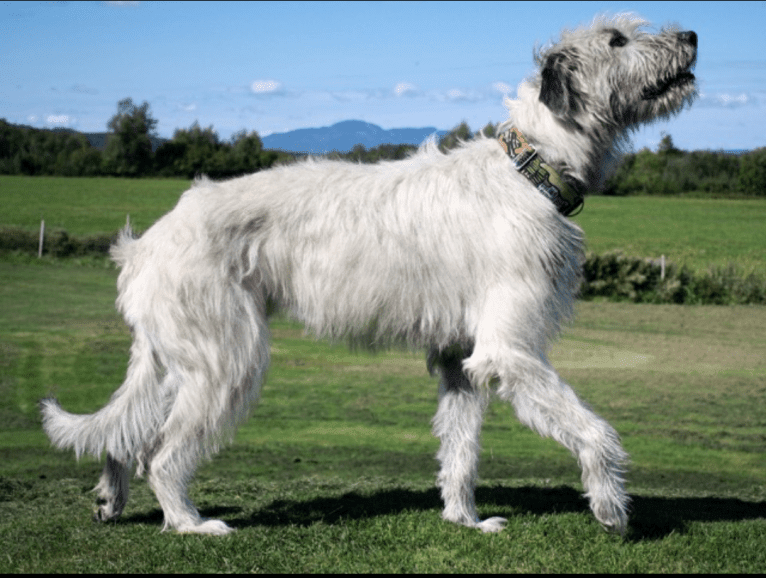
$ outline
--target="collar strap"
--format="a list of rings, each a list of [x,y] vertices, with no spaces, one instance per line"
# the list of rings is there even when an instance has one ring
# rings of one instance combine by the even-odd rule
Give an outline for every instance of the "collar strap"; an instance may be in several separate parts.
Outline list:
[[[559,174],[541,158],[535,148],[530,145],[526,139],[516,127],[512,127],[500,134],[498,141],[510,158],[515,168],[535,185],[538,190],[555,205],[559,212],[566,216],[570,216],[576,208],[584,206],[584,196],[562,180]]]

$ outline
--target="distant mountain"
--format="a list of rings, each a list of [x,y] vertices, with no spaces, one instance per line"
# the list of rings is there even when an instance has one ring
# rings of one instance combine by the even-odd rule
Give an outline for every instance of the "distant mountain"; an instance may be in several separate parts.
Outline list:
[[[404,128],[385,130],[376,125],[357,120],[341,121],[329,127],[299,129],[283,133],[275,133],[262,138],[264,149],[276,149],[291,152],[300,152],[316,154],[321,154],[333,151],[346,152],[352,149],[356,144],[361,144],[368,149],[383,144],[406,144],[419,145],[429,136],[435,132],[438,138],[449,132],[441,131],[433,127],[415,128]]]

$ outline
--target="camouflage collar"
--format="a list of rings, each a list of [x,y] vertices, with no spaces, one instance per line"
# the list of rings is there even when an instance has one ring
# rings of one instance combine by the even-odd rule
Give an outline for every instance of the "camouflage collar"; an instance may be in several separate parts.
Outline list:
[[[581,209],[584,204],[584,196],[562,180],[559,174],[549,165],[545,162],[516,127],[512,127],[500,134],[498,141],[510,158],[515,168],[535,185],[556,207],[564,216],[570,216],[577,207]]]

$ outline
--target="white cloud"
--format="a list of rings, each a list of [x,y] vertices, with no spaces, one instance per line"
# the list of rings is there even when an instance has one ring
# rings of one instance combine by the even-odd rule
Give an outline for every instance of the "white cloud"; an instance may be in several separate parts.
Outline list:
[[[46,122],[49,124],[59,124],[66,125],[70,123],[70,116],[61,114],[63,115],[48,115],[46,118]]]
[[[184,105],[182,104],[178,106],[184,111],[187,112],[191,112],[197,109],[197,105],[193,103],[192,104]]]
[[[260,79],[252,82],[251,87],[251,91],[255,94],[261,95],[279,93],[282,89],[282,83],[278,81],[269,79]]]
[[[412,84],[405,82],[400,82],[395,86],[393,90],[394,94],[398,97],[405,96],[413,96],[417,94],[418,90],[416,86]]]
[[[462,102],[476,102],[487,98],[485,91],[469,90],[465,90],[457,88],[453,88],[438,96],[437,99],[441,101]]]
[[[758,104],[758,98],[754,98],[746,93],[735,94],[725,93],[717,93],[713,94],[701,94],[698,102],[693,106],[713,107],[718,108],[726,108],[731,109],[745,106]]]
[[[513,90],[511,86],[506,83],[498,81],[492,84],[492,89],[504,95],[509,95]]]
[[[737,95],[732,95],[724,93],[716,96],[715,100],[720,104],[727,107],[735,107],[747,104],[750,102],[750,98],[744,93]]]

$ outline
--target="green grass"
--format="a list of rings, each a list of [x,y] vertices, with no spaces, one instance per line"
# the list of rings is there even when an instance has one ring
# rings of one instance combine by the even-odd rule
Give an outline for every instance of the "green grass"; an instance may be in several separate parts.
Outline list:
[[[9,176],[0,176],[0,193],[4,206],[0,224],[18,226],[29,229],[39,230],[41,218],[45,219],[46,228],[63,228],[71,235],[83,235],[99,233],[112,233],[123,227],[129,213],[131,225],[137,230],[144,230],[175,205],[182,192],[189,188],[190,181],[179,179],[126,179],[103,177],[85,178]]]
[[[494,402],[487,413],[477,499],[482,516],[505,515],[510,521],[504,533],[487,535],[440,521],[440,498],[433,484],[437,441],[428,433],[436,402],[436,383],[426,373],[422,355],[398,352],[369,355],[304,337],[301,328],[280,318],[273,321],[273,360],[261,403],[229,447],[200,469],[190,495],[205,516],[221,517],[239,531],[225,538],[159,534],[163,516],[144,480],[133,481],[131,501],[119,522],[100,526],[89,521],[100,463],[51,449],[40,427],[35,402],[53,390],[68,411],[91,412],[105,403],[124,377],[130,336],[114,309],[116,271],[106,268],[76,266],[62,259],[38,262],[0,261],[0,455],[0,570],[4,572],[249,572],[761,572],[766,566],[766,487],[765,480],[766,308],[653,306],[618,303],[580,303],[577,322],[567,330],[550,357],[563,376],[620,432],[632,460],[629,478],[634,507],[626,540],[603,533],[582,498],[577,463],[564,449],[520,426],[508,405]]]
[[[658,259],[663,253],[669,262],[688,266],[695,271],[704,271],[711,265],[727,265],[730,261],[739,264],[745,273],[756,272],[762,275],[766,272],[766,200],[698,199],[671,197],[588,197],[583,212],[573,219],[585,230],[589,250],[599,253],[616,249],[624,250],[625,254]]]
[[[589,249],[596,252],[621,249],[630,255],[657,258],[663,253],[670,262],[687,265],[695,271],[705,270],[711,265],[724,265],[736,261],[745,273],[756,272],[766,276],[766,260],[763,249],[766,245],[766,200],[739,200],[638,197],[594,197],[587,197],[585,209],[575,220],[585,229]],[[45,218],[47,227],[63,228],[73,235],[112,233],[124,225],[128,213],[135,229],[143,230],[173,207],[181,193],[189,187],[189,181],[169,179],[135,179],[0,176],[0,193],[4,205],[0,225],[16,225],[32,230],[38,230],[41,216]]]

